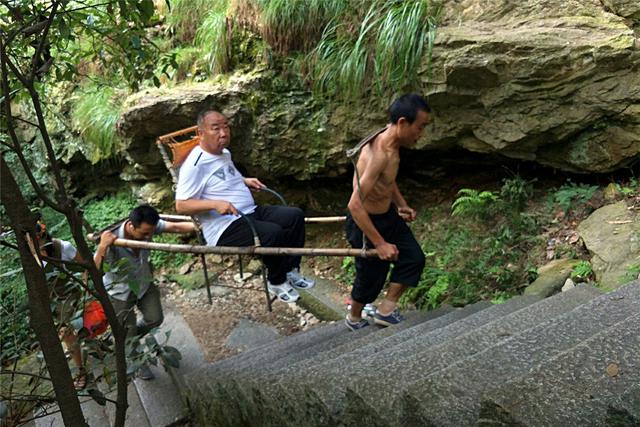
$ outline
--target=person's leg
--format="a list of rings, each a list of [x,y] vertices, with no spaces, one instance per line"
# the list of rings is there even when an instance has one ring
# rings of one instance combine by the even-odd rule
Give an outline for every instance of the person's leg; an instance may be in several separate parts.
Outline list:
[[[77,336],[74,331],[72,327],[67,326],[63,326],[60,331],[60,338],[70,353],[72,359],[77,367],[80,368],[82,367],[82,358],[80,346],[78,342]]]
[[[399,251],[399,258],[394,264],[387,293],[384,300],[378,308],[378,312],[383,316],[389,316],[396,308],[398,300],[408,287],[415,287],[419,282],[425,263],[425,257],[421,247],[417,242],[411,231],[405,223],[401,221],[394,231],[394,236],[391,242],[396,245]]]
[[[253,232],[244,218],[240,218],[232,223],[223,233],[217,242],[218,246],[250,246],[254,244]],[[279,247],[283,246],[283,230],[281,226],[275,223],[263,221],[259,220],[255,214],[248,215],[256,229],[262,245],[266,247]],[[279,256],[264,256],[263,259],[268,271],[268,279],[270,283],[279,285],[285,282],[287,270],[286,271],[285,257]]]
[[[136,327],[138,337],[142,337],[148,333],[152,329],[161,325],[164,319],[160,296],[160,292],[157,286],[153,283],[151,283],[148,289],[136,304],[142,315],[142,319],[137,322]]]
[[[387,292],[384,299],[382,303],[378,306],[377,311],[384,316],[388,316],[390,314],[395,310],[398,301],[401,296],[406,290],[407,286],[399,283],[395,283],[391,282],[388,287]]]
[[[63,326],[60,330],[60,338],[70,353],[73,361],[78,371],[78,372],[74,380],[74,387],[78,390],[84,389],[87,382],[87,375],[83,364],[81,348],[78,339],[77,335],[72,326]]]
[[[350,320],[357,323],[362,317],[362,310],[366,304],[374,302],[380,293],[384,285],[390,266],[389,262],[379,260],[378,258],[362,258],[358,257],[355,261],[356,269],[356,276],[351,294],[351,309],[349,315]]]
[[[135,294],[131,293],[126,301],[114,298],[110,298],[119,323],[123,325],[126,329],[126,339],[129,340],[137,336],[136,317],[135,310],[136,298]]]
[[[300,209],[295,207],[277,206],[258,206],[256,213],[259,220],[275,223],[282,227],[283,233],[283,238],[282,245],[286,247],[304,247],[305,241],[305,233],[304,212]],[[286,261],[286,268],[287,272],[300,268],[301,256],[289,256],[284,258]]]
[[[351,294],[351,309],[349,315],[349,320],[356,323],[362,319],[362,311],[365,305],[374,301],[382,289],[387,276],[390,265],[390,262],[382,261],[378,257],[367,258],[355,257],[356,276],[354,282]],[[357,226],[349,214],[345,226],[346,238],[353,248],[362,249],[364,236],[361,230]],[[366,248],[370,249],[371,245],[366,241]]]

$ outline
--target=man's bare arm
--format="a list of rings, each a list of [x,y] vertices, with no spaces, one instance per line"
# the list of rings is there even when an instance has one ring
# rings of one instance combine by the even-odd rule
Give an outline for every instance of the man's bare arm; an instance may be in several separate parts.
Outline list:
[[[354,177],[354,188],[348,206],[348,208],[354,220],[360,229],[376,248],[380,259],[387,260],[393,260],[397,259],[398,251],[395,245],[388,244],[380,234],[371,221],[369,217],[368,213],[364,207],[363,202],[371,192],[384,169],[386,162],[386,155],[374,152],[366,165],[359,182],[359,187]]]
[[[399,214],[405,221],[410,222],[415,220],[417,214],[415,210],[409,206],[399,189],[397,183],[394,183],[393,188],[392,202],[396,205]]]
[[[164,232],[173,233],[192,233],[195,229],[195,224],[192,222],[172,222],[166,221],[165,224]]]
[[[221,200],[188,199],[186,200],[176,200],[176,210],[178,214],[194,215],[214,210],[222,215],[231,214],[237,215],[238,212],[234,205],[229,202]]]
[[[94,262],[97,268],[100,269],[102,268],[102,264],[109,248],[116,239],[118,237],[112,232],[107,230],[102,233],[100,239],[97,249],[94,255]]]

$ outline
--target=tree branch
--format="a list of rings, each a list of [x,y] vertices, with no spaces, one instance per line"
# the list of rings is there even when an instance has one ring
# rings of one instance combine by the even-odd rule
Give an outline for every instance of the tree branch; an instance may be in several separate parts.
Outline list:
[[[32,58],[32,63],[30,75],[29,81],[33,82],[37,71],[37,62],[44,48],[48,33],[51,26],[55,17],[59,2],[54,0],[52,4],[52,9],[50,13],[49,17],[43,30],[38,46],[34,55]]]
[[[4,98],[6,121],[7,119],[7,129],[14,146],[12,148],[17,155],[30,183],[39,197],[50,207],[57,211],[61,211],[61,207],[51,200],[36,181],[24,156],[19,139],[15,131],[15,124],[14,124],[10,97],[6,96]],[[5,94],[10,94],[7,68],[7,64],[16,74],[16,77],[20,80],[24,79],[19,70],[14,68],[6,53],[6,46],[0,38],[0,68],[2,80],[2,87]]]
[[[19,375],[28,376],[45,380],[47,381],[51,381],[52,380],[48,377],[43,376],[34,374],[32,373],[21,371],[11,370],[13,371],[0,371],[0,375]]]

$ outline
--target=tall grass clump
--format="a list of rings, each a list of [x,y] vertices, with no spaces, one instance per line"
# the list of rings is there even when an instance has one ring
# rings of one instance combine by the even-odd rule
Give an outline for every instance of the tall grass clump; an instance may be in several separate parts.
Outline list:
[[[169,12],[166,20],[169,29],[181,43],[189,43],[193,41],[196,36],[196,32],[211,10],[226,9],[227,4],[227,0],[170,0]]]
[[[409,1],[387,1],[377,0],[370,3],[363,16],[354,21],[354,15],[344,15],[327,25],[319,42],[309,56],[310,68],[309,77],[316,91],[325,94],[350,99],[359,97],[370,89],[374,89],[377,95],[388,95],[405,90],[413,89],[417,82],[418,71],[426,55],[429,58],[435,37],[436,25],[440,10],[440,6],[427,0]]]
[[[278,53],[285,54],[293,50],[301,50],[306,51],[314,47],[327,24],[345,11],[349,3],[347,0],[261,0],[260,5],[260,31],[262,36],[273,48]]]
[[[220,0],[216,6],[208,11],[204,20],[197,30],[195,40],[197,45],[199,45],[206,54],[205,58],[208,64],[210,72],[215,74],[224,72],[229,70],[231,61],[232,35],[231,21],[227,17],[227,3]]]
[[[123,98],[116,88],[103,83],[103,85],[88,85],[80,88],[74,98],[71,112],[73,128],[78,130],[85,144],[81,148],[84,154],[93,164],[101,160],[113,157],[118,154],[123,144],[116,132],[116,123],[121,114],[122,108],[121,102]]]

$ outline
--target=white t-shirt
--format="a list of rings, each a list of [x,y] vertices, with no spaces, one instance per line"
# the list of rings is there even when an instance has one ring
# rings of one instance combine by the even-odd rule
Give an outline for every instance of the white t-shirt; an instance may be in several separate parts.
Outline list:
[[[176,200],[200,199],[207,200],[221,200],[229,202],[244,214],[249,214],[254,212],[256,205],[250,190],[245,184],[243,177],[233,164],[230,151],[224,148],[220,155],[209,154],[197,146],[191,152],[180,168],[178,183],[176,191]],[[236,215],[220,215],[214,210],[196,216],[202,225],[204,236],[208,245],[216,245],[224,230],[234,221],[240,217]]]
[[[76,257],[77,251],[75,247],[69,242],[64,240],[60,240],[61,246],[61,257],[62,261],[71,261]]]
[[[57,239],[60,244],[61,252],[61,261],[72,261],[76,257],[77,251],[73,244],[65,240]],[[47,262],[43,260],[43,267],[46,266]],[[53,241],[46,244],[50,245],[54,245]]]

